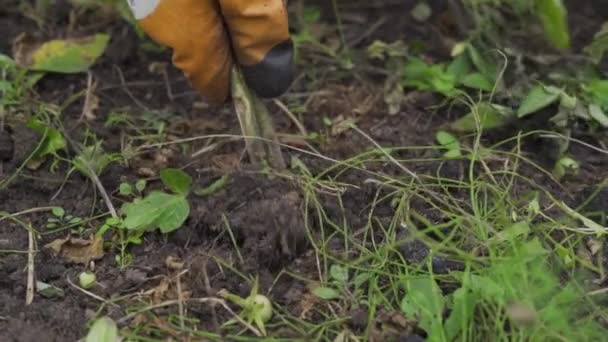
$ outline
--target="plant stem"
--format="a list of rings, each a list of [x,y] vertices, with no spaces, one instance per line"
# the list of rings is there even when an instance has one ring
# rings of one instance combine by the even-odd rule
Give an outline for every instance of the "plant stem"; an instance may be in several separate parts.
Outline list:
[[[281,150],[276,137],[272,120],[268,110],[264,103],[247,86],[239,69],[235,66],[231,72],[231,91],[236,113],[239,120],[242,132],[245,138],[246,147],[251,163],[256,166],[261,166],[264,162],[268,162],[271,167],[277,169],[284,169],[286,165],[281,153]]]

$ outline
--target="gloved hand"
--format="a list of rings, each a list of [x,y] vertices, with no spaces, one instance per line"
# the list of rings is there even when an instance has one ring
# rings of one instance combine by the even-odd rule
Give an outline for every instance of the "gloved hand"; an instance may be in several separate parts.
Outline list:
[[[285,0],[128,0],[135,16],[145,32],[155,41],[173,49],[173,63],[186,74],[193,86],[209,101],[217,104],[225,102],[229,98],[230,72],[235,60],[240,67],[248,86],[261,97],[268,98],[279,96],[291,85],[295,72],[293,62],[293,45],[290,38]]]

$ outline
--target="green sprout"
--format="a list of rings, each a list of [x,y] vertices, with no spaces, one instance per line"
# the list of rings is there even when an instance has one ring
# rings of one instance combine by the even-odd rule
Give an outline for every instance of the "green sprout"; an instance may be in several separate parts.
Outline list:
[[[242,308],[242,311],[239,315],[246,323],[251,324],[253,323],[265,337],[267,335],[265,325],[272,317],[273,313],[272,304],[270,300],[265,296],[258,293],[259,288],[258,279],[256,278],[252,288],[250,294],[247,298],[243,298],[231,293],[224,289],[219,292],[219,296],[232,302]],[[237,321],[233,319],[225,323],[224,326],[235,324]]]

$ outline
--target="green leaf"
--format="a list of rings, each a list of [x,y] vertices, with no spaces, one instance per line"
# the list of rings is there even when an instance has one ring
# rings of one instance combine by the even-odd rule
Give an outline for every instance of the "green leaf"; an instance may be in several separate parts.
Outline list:
[[[454,292],[452,296],[453,300],[453,307],[450,315],[446,320],[444,326],[446,337],[446,341],[456,341],[463,328],[468,326],[473,316],[473,312],[477,302],[476,298],[471,292],[471,291],[465,288],[460,288]]]
[[[124,196],[128,196],[132,194],[133,193],[132,186],[128,183],[121,183],[119,186],[119,193]]]
[[[467,47],[468,56],[469,56],[473,64],[480,73],[490,80],[495,79],[498,73],[498,67],[493,63],[484,57],[479,51],[473,44],[468,44]],[[494,83],[492,80],[490,83]]]
[[[94,145],[85,147],[79,155],[73,160],[74,167],[84,175],[90,177],[89,167],[97,175],[101,175],[108,165],[119,159],[119,158],[105,152],[100,142]]]
[[[606,110],[608,109],[608,80],[593,80],[588,84],[584,86],[584,89],[589,96],[591,97],[591,101]]]
[[[553,170],[553,174],[556,179],[559,180],[565,176],[570,174],[577,175],[579,171],[580,167],[579,163],[575,160],[569,157],[561,157],[557,162]]]
[[[181,170],[177,169],[165,169],[160,172],[160,176],[162,181],[164,185],[172,191],[178,194],[186,195],[190,190],[192,183],[192,178],[186,173]]]
[[[608,50],[608,22],[605,22],[600,30],[595,36],[593,42],[584,49],[585,52],[590,55],[593,60],[596,64],[599,64]]]
[[[468,133],[477,131],[476,115],[478,115],[479,123],[482,129],[492,129],[499,128],[507,124],[513,120],[515,116],[513,112],[510,108],[494,104],[482,102],[484,103],[476,104],[472,111],[454,122],[450,126],[451,129],[458,132]]]
[[[556,102],[560,97],[560,92],[551,92],[547,90],[547,88],[541,85],[538,85],[531,89],[527,96],[522,103],[517,113],[518,117],[521,118],[536,112]]]
[[[498,302],[502,302],[505,296],[505,291],[503,287],[490,278],[484,276],[470,275],[471,278],[469,282],[469,285],[476,295],[484,299],[487,299]]]
[[[31,49],[29,54],[19,61],[19,64],[32,70],[60,73],[80,73],[88,70],[104,52],[110,40],[110,36],[105,34],[95,34],[97,35],[76,39],[54,40],[46,42],[35,48]]]
[[[405,280],[406,295],[401,303],[401,310],[409,317],[413,318],[418,317],[420,326],[430,335],[434,335],[433,337],[429,336],[429,341],[438,340],[436,334],[443,334],[442,317],[445,305],[444,297],[439,287],[433,278],[427,276],[419,278],[409,279]]]
[[[489,92],[493,91],[494,87],[493,83],[482,73],[472,73],[464,76],[460,82],[465,86],[471,88]]]
[[[56,217],[60,218],[64,217],[65,214],[65,210],[63,208],[59,207],[54,207],[52,210],[53,215]]]
[[[460,54],[448,65],[447,70],[448,73],[452,74],[457,82],[461,82],[463,78],[471,73],[472,67],[470,60],[467,54]]]
[[[345,283],[347,282],[349,278],[348,269],[345,267],[340,266],[340,265],[335,264],[331,266],[330,271],[330,275],[332,279],[340,283]]]
[[[147,185],[147,181],[145,180],[138,180],[135,185],[136,190],[141,193],[142,192],[144,191]]]
[[[125,228],[132,230],[146,230],[159,228],[164,233],[168,233],[182,226],[188,217],[190,212],[190,208],[188,202],[184,196],[168,194],[160,192],[153,192],[143,199],[138,199],[131,203],[127,203],[122,207],[122,211],[125,216],[124,223]]]
[[[117,324],[111,319],[107,317],[103,317],[96,320],[92,325],[86,337],[85,342],[120,342],[119,333]]]
[[[417,58],[413,58],[404,66],[403,83],[406,86],[414,87],[420,90],[437,92],[447,97],[455,95],[456,91],[456,76],[446,71],[445,65],[430,65]]]
[[[340,298],[340,292],[333,288],[327,287],[316,287],[312,292],[314,295],[322,299],[327,300],[332,300]]]
[[[58,287],[40,281],[36,281],[36,290],[38,294],[45,298],[55,299],[62,298],[66,295],[65,294],[64,290]]]
[[[39,159],[63,149],[68,145],[60,132],[35,119],[33,119],[28,123],[27,127],[37,132],[45,137],[39,149],[34,152],[34,159]]]
[[[590,104],[592,105],[589,105],[589,115],[600,124],[603,128],[608,128],[608,117],[605,112],[604,112],[600,106],[594,104]]]
[[[543,24],[546,36],[551,43],[558,49],[568,49],[570,46],[570,39],[567,16],[567,10],[562,0],[536,0],[537,7],[536,9],[536,13],[540,18]]]
[[[459,142],[457,138],[453,135],[447,132],[443,131],[438,131],[436,135],[436,139],[439,144],[447,150],[445,157],[450,158],[456,158],[461,156],[461,147]]]
[[[229,182],[230,179],[228,175],[224,175],[219,179],[214,182],[205,188],[197,189],[194,191],[195,195],[199,196],[204,197],[210,196],[216,193],[226,187]]]

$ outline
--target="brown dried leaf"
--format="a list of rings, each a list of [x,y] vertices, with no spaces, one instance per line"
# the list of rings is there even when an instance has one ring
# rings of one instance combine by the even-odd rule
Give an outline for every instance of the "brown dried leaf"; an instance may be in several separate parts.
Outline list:
[[[400,311],[387,311],[381,310],[374,321],[370,334],[370,342],[379,342],[391,340],[404,336],[408,336],[412,334],[417,325],[417,322],[407,319]]]
[[[97,116],[96,117],[96,112],[99,108],[100,101],[98,96],[92,93],[97,86],[97,82],[93,82],[91,86],[92,87],[88,95],[83,108],[82,117],[90,121],[95,120]]]
[[[184,267],[185,263],[180,259],[176,257],[170,256],[168,256],[165,261],[166,266],[170,269],[173,270],[182,270]]]
[[[587,243],[589,250],[594,257],[596,255],[602,250],[603,246],[603,242],[599,240],[595,239],[590,239]]]
[[[89,240],[68,237],[64,239],[58,239],[51,242],[44,246],[44,248],[49,250],[53,255],[61,257],[67,260],[68,262],[87,265],[90,261],[102,259],[104,255],[103,248],[103,240],[100,236]]]

